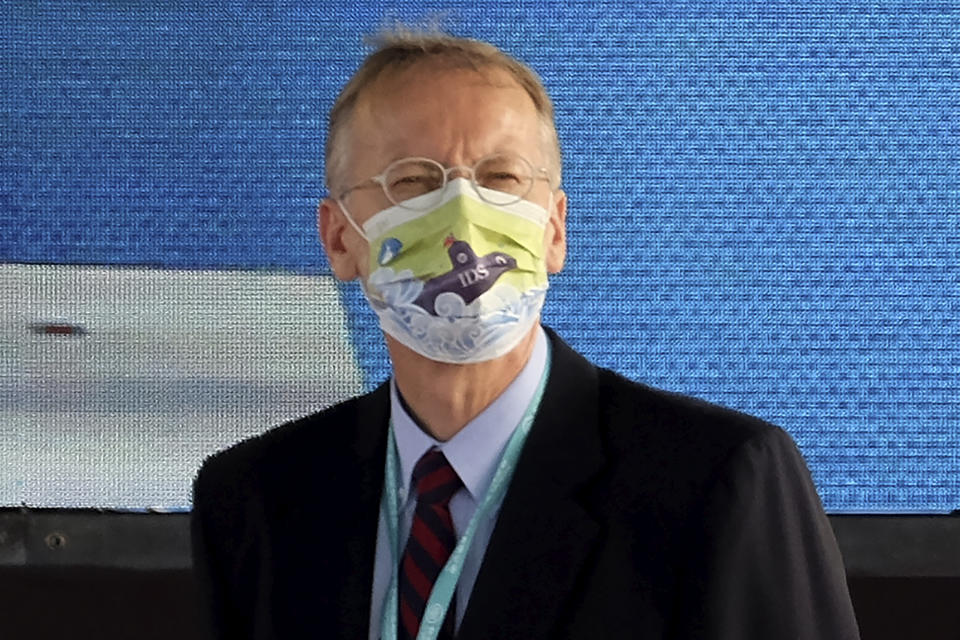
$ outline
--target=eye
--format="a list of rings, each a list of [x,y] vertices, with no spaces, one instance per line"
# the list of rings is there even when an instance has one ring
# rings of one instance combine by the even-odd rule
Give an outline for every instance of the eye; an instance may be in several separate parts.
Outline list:
[[[420,175],[410,174],[412,175],[395,176],[391,176],[391,180],[388,184],[389,188],[394,189],[403,189],[436,188],[440,186],[434,177],[427,175]]]
[[[384,177],[384,183],[389,195],[394,202],[401,202],[430,192],[440,188],[443,183],[443,176],[442,169],[432,163],[415,159],[401,161],[392,166]]]
[[[521,157],[514,154],[499,154],[485,158],[480,161],[475,170],[476,180],[483,187],[500,192],[522,196],[526,194],[531,186],[533,181],[532,170],[528,162]]]
[[[504,171],[498,172],[490,172],[486,173],[479,178],[480,183],[485,187],[500,190],[515,188],[515,187],[523,182],[523,178],[517,174]]]
[[[392,187],[407,184],[415,184],[422,183],[428,180],[428,176],[421,174],[407,174],[405,175],[391,175],[391,180],[388,185]]]
[[[507,263],[507,261],[505,257],[501,255],[496,255],[495,260],[498,264],[502,265]]]
[[[464,253],[458,253],[456,259],[459,263],[463,264],[467,262],[468,260],[468,256]]]
[[[503,171],[491,174],[486,178],[488,179],[498,181],[505,181],[520,182],[521,178],[518,174]]]

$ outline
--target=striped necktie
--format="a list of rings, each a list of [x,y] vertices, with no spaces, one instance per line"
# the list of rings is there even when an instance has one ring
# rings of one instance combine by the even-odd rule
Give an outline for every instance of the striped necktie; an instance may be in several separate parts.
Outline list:
[[[399,583],[399,638],[406,640],[415,640],[433,586],[457,542],[449,508],[449,500],[462,486],[462,482],[441,451],[432,448],[417,463],[413,472],[413,482],[418,494],[416,507],[407,544],[400,562]],[[450,605],[439,638],[453,638],[454,600]]]

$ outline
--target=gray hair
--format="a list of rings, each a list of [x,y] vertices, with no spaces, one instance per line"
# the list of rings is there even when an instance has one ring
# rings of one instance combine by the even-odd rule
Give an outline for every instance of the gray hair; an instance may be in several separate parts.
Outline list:
[[[538,75],[529,67],[491,44],[477,40],[452,36],[441,31],[434,26],[420,31],[399,24],[364,40],[375,48],[345,85],[331,109],[325,151],[326,181],[328,188],[342,188],[346,161],[345,138],[358,97],[386,71],[400,71],[426,62],[442,64],[451,68],[462,68],[478,71],[498,69],[508,72],[528,94],[532,100],[542,124],[543,134],[552,181],[556,185],[560,184],[562,165],[560,145],[555,126],[553,105]]]

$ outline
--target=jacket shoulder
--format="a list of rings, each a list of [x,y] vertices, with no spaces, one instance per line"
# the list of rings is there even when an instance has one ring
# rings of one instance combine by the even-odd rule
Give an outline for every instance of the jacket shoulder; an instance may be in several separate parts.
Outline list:
[[[382,399],[383,387],[373,392],[346,400],[320,411],[277,426],[261,434],[245,439],[207,457],[198,471],[194,484],[195,498],[200,486],[232,487],[231,491],[244,492],[252,483],[261,482],[272,474],[280,472],[309,457],[309,465],[320,473],[327,466],[322,463],[325,456],[340,457],[356,445],[365,426],[359,416]]]
[[[615,470],[614,477],[632,494],[670,511],[679,518],[698,503],[713,484],[726,472],[729,465],[750,450],[772,446],[794,449],[793,440],[782,429],[757,417],[696,398],[655,388],[629,380],[612,371],[598,368],[599,408],[598,424],[606,444],[606,452]]]
[[[694,397],[651,387],[628,379],[612,371],[600,368],[597,373],[601,407],[605,409],[607,420],[616,437],[648,437],[668,446],[672,443],[695,453],[735,447],[749,439],[774,431],[782,431],[778,427],[757,417]]]

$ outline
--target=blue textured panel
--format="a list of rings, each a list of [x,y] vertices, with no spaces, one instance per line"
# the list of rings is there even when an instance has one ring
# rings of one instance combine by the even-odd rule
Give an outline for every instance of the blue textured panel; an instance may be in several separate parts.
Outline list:
[[[327,272],[315,239],[314,210],[321,186],[325,112],[362,55],[358,40],[386,18],[415,18],[433,10],[447,11],[452,31],[494,41],[540,70],[556,102],[570,204],[570,260],[548,298],[547,321],[588,356],[631,377],[752,412],[786,427],[802,446],[829,511],[950,511],[960,504],[960,9],[940,2],[643,2],[637,9],[618,1],[422,3],[388,3],[205,3],[5,2],[0,47],[3,157],[0,161],[0,261],[149,265],[177,268],[283,269],[309,273]],[[388,372],[378,334],[355,289],[343,289],[361,359],[371,384]]]

